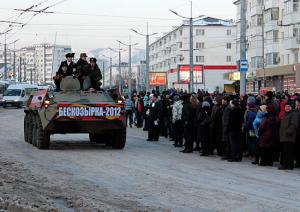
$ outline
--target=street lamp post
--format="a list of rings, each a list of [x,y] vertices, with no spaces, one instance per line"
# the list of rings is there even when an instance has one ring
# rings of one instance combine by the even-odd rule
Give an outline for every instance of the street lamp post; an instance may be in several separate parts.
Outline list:
[[[193,20],[199,18],[201,18],[205,15],[201,15],[199,16],[193,17],[192,10],[192,0],[190,3],[190,17],[187,17],[183,16],[172,10],[169,10],[173,13],[178,16],[187,20],[189,20],[190,34],[190,51],[189,49],[190,55],[190,76],[189,91],[192,92],[193,92],[194,88],[193,81],[193,70],[194,64],[193,59]]]
[[[138,45],[138,43],[132,44],[131,43],[131,38],[129,44],[126,44],[118,40],[117,41],[121,44],[129,47],[129,60],[128,64],[129,68],[128,79],[128,95],[131,99],[131,82],[132,74],[131,59],[131,50],[132,46]]]
[[[0,34],[4,34],[4,80],[8,79],[7,78],[7,48],[6,37],[8,32],[12,30],[13,29],[9,29],[7,30],[3,33]]]
[[[138,34],[146,37],[146,91],[149,91],[149,69],[150,71],[149,65],[150,61],[149,60],[149,40],[150,36],[153,36],[159,33],[155,33],[149,34],[148,25],[148,21],[147,23],[147,33],[145,34],[140,33],[136,30],[134,29],[130,29],[134,32]]]

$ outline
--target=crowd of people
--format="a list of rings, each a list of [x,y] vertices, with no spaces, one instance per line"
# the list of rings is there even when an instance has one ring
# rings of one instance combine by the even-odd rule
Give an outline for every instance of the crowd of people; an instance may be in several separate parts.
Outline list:
[[[263,95],[247,95],[240,97],[236,95],[214,94],[210,94],[200,91],[190,94],[172,89],[161,93],[154,91],[146,93],[142,92],[133,94],[132,97],[125,96],[126,124],[127,122],[131,128],[134,124],[139,128],[149,132],[147,141],[152,142],[158,141],[160,136],[164,136],[174,142],[174,147],[184,147],[181,153],[191,153],[195,151],[199,151],[201,156],[207,156],[217,154],[222,160],[226,160],[230,162],[239,162],[245,157],[252,159],[252,164],[256,164],[262,166],[273,166],[274,162],[280,162],[280,169],[289,169],[300,168],[300,95],[295,94],[291,96],[287,93],[275,93],[270,91]]]

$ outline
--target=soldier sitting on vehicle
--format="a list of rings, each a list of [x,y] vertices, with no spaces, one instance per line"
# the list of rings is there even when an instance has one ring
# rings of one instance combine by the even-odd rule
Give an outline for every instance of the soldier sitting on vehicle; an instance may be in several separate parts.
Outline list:
[[[56,71],[56,76],[53,77],[54,82],[56,86],[56,90],[57,92],[60,91],[60,85],[61,79],[67,76],[72,76],[74,74],[73,69],[77,66],[73,63],[72,58],[74,57],[74,53],[69,53],[67,54],[66,55],[66,61],[61,62],[61,64],[57,72]]]
[[[88,75],[90,82],[90,87],[89,85],[88,89],[91,88],[96,89],[94,90],[99,91],[101,90],[100,86],[101,88],[102,82],[101,84],[102,76],[100,69],[97,64],[97,59],[95,58],[90,58],[90,64],[88,66]]]
[[[76,70],[75,75],[78,79],[80,83],[80,89],[83,90],[84,90],[83,83],[86,78],[88,75],[88,71],[89,63],[87,61],[87,54],[85,53],[81,53],[80,55],[80,59],[77,61],[76,66]]]

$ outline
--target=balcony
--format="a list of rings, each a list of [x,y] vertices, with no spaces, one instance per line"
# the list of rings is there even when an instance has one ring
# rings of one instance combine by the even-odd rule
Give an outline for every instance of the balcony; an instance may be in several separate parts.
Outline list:
[[[266,0],[265,3],[265,8],[266,10],[270,8],[280,7],[278,6],[280,6],[279,1],[280,0]]]
[[[284,15],[282,21],[282,23],[280,24],[287,25],[298,23],[300,22],[300,13],[298,12],[292,12],[294,13],[289,13]]]
[[[290,50],[295,50],[300,48],[300,38],[295,37],[291,37],[291,38],[284,39],[284,41],[283,41],[285,49]]]

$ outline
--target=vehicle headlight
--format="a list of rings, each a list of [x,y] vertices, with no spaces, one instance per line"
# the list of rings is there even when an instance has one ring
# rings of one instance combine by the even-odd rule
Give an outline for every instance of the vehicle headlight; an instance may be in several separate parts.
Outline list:
[[[2,102],[5,102],[7,100],[3,99],[2,98]]]
[[[18,102],[18,99],[13,100],[16,102]]]
[[[118,103],[122,103],[122,100],[118,100]]]

